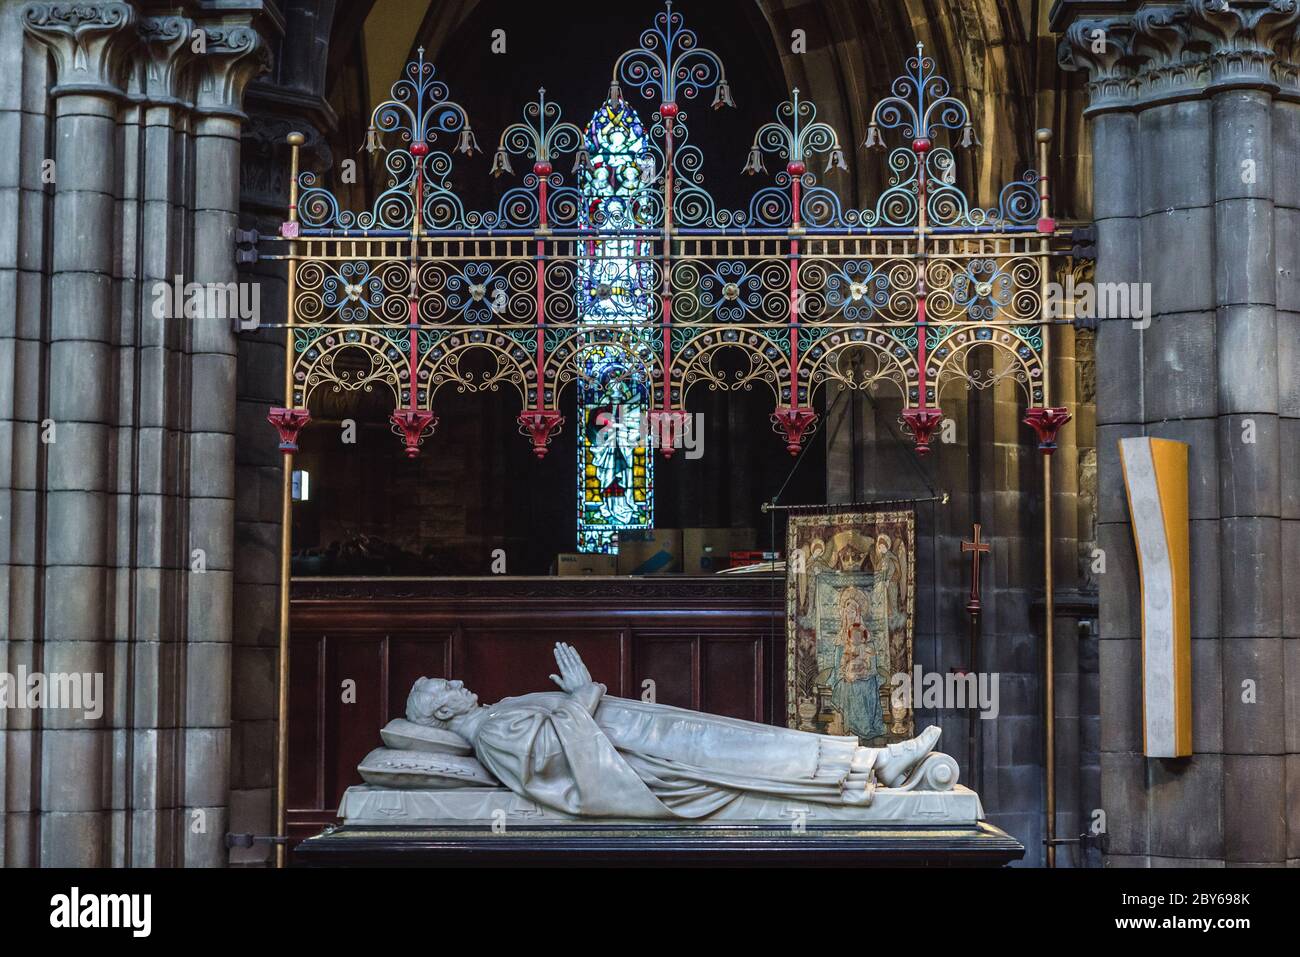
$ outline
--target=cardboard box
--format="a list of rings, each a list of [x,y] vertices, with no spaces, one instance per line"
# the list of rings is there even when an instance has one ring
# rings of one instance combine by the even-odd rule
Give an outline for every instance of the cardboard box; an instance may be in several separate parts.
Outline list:
[[[588,576],[612,576],[618,573],[615,555],[603,554],[573,553],[559,553],[556,559],[556,574],[561,577]]]
[[[757,530],[753,528],[685,528],[683,532],[683,570],[688,574],[712,574],[730,567],[730,552],[752,550],[757,542]]]
[[[617,561],[617,572],[621,575],[638,575],[661,574],[680,572],[682,567],[682,529],[647,529],[620,531]]]

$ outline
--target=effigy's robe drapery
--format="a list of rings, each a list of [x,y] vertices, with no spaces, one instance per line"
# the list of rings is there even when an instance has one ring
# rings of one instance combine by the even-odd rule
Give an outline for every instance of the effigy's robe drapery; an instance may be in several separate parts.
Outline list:
[[[480,726],[474,745],[478,758],[505,786],[550,808],[576,816],[643,818],[696,818],[710,815],[744,792],[825,803],[867,803],[871,795],[870,752],[858,749],[857,738],[827,736],[615,697],[602,697],[594,718],[582,704],[564,693],[540,693],[505,699],[492,707]]]

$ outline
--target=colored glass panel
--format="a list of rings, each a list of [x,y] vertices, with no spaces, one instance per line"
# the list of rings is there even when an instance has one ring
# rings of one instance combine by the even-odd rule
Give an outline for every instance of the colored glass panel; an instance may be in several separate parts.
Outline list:
[[[607,234],[647,227],[643,183],[648,177],[649,152],[641,121],[627,103],[607,101],[594,114],[584,137],[591,165],[580,177],[583,201],[578,224],[606,235],[584,243],[577,273],[580,318],[584,323],[620,333],[615,339],[624,339],[652,317],[653,287],[649,243],[636,237]],[[617,553],[619,531],[653,526],[653,458],[644,446],[650,391],[639,363],[631,362],[621,345],[603,342],[587,347],[578,358],[581,365],[577,386],[578,421],[582,424],[578,452],[577,549],[583,552]]]

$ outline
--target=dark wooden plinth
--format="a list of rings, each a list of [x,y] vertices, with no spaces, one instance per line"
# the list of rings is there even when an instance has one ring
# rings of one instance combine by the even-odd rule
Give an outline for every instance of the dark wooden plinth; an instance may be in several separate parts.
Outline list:
[[[985,822],[974,827],[840,826],[809,826],[804,834],[795,834],[789,825],[763,826],[709,825],[581,825],[538,827],[511,826],[504,834],[494,834],[484,827],[398,828],[345,825],[301,842],[294,851],[295,864],[316,867],[377,866],[688,866],[998,867],[1023,858],[1025,848],[1011,836]]]

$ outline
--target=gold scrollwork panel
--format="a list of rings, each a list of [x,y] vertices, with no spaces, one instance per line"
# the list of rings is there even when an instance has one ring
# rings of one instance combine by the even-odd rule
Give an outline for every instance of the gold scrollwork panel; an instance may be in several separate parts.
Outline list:
[[[916,384],[918,377],[916,364],[912,353],[906,349],[901,357],[897,353],[901,346],[895,338],[880,330],[863,330],[850,328],[833,332],[820,338],[805,350],[800,358],[799,371],[800,379],[808,385],[810,393],[831,382],[849,389],[877,394],[881,387],[889,387],[905,398],[908,393],[908,386]]]
[[[779,404],[782,386],[789,381],[789,358],[776,342],[752,330],[711,327],[697,332],[675,347],[672,369],[673,385],[679,385],[684,399],[694,385],[705,384],[710,390],[727,391],[748,391],[756,384],[766,384]],[[725,368],[727,358],[740,359],[732,369]]]
[[[967,325],[949,331],[931,350],[928,370],[936,385],[936,395],[941,398],[944,388],[952,382],[961,382],[966,390],[987,390],[1009,380],[1019,385],[1028,405],[1043,405],[1043,374],[1040,345],[1030,338],[1041,334],[1036,327],[981,327]]]

